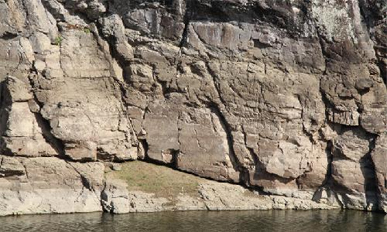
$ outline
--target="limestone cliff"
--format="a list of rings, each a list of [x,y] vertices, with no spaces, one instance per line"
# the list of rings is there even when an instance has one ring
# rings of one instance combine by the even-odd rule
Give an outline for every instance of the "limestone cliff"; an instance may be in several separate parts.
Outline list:
[[[387,78],[387,1],[380,0],[124,0],[0,0],[0,40],[1,122],[0,207],[4,214],[56,212],[77,212],[101,210],[101,203],[114,192],[104,178],[104,163],[142,160],[164,164],[182,171],[218,181],[236,183],[264,194],[346,208],[387,211],[387,94],[385,82]]]

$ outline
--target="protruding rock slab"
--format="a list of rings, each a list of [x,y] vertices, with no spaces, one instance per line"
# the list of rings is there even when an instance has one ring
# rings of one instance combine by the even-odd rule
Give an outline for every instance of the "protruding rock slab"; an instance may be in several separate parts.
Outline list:
[[[3,151],[9,155],[24,156],[34,157],[41,156],[53,156],[58,155],[57,146],[50,136],[47,126],[39,114],[35,113],[31,107],[36,105],[36,103],[32,93],[29,84],[15,77],[9,76],[2,82],[1,103],[1,123],[0,130],[2,133],[2,140],[1,144]]]

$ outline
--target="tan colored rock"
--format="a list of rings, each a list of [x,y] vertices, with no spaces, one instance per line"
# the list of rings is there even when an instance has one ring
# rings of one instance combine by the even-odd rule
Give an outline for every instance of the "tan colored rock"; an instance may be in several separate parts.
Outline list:
[[[163,211],[165,210],[164,205],[169,203],[169,200],[165,198],[161,197],[155,197],[154,194],[150,193],[146,193],[139,191],[130,191],[128,196],[129,200],[130,207],[129,208],[129,212],[154,212]]]
[[[201,180],[197,190],[197,195],[193,192],[186,193],[183,190],[175,195],[171,195],[167,198],[156,196],[160,193],[154,192],[148,192],[127,190],[123,181],[118,179],[109,179],[106,187],[102,195],[102,200],[105,210],[115,213],[138,212],[152,212],[176,210],[209,210],[213,211],[228,210],[258,210],[281,209],[295,209],[299,210],[316,209],[331,209],[340,208],[339,204],[335,204],[319,202],[308,200],[297,199],[293,197],[274,196],[260,195],[258,192],[252,191],[241,186],[227,183],[223,183],[202,179]]]
[[[195,0],[193,4],[185,0],[167,1],[118,1],[76,0],[70,1],[38,0],[22,1],[11,0],[0,2],[0,79],[2,86],[0,113],[1,152],[10,156],[64,156],[75,161],[126,161],[140,158],[171,165],[178,169],[215,180],[232,182],[262,189],[266,193],[275,195],[268,207],[283,208],[318,208],[323,206],[311,200],[326,201],[333,207],[338,201],[346,208],[373,209],[376,205],[376,192],[380,192],[378,199],[380,206],[384,207],[383,167],[376,163],[383,161],[383,137],[387,127],[387,91],[384,83],[386,56],[384,50],[386,46],[384,6],[368,0],[329,1],[315,0],[310,2],[300,1],[213,1]],[[121,212],[159,210],[167,208],[168,201],[145,193],[129,193],[109,187],[106,194],[106,207]],[[17,159],[4,164],[5,185],[12,186],[22,174]],[[35,172],[44,175],[43,170],[68,170],[61,164],[52,166],[34,163]],[[188,208],[202,209],[203,205],[194,199],[182,197]],[[232,202],[220,206],[220,196],[214,196],[214,209],[233,208]],[[14,190],[4,194],[14,199],[13,205],[20,207]],[[31,200],[20,212],[28,211],[39,204]],[[138,203],[136,207],[127,208],[126,198]],[[37,194],[27,190],[26,199]],[[125,195],[114,203],[113,196]],[[85,194],[84,205],[93,204],[87,201]],[[53,211],[64,211],[54,207]]]
[[[375,208],[377,200],[375,180],[376,180],[372,161],[370,157],[370,151],[373,141],[364,130],[344,130],[333,142],[332,154],[333,158],[331,169],[333,181],[337,188],[335,190],[339,196],[339,199],[344,206],[349,208],[366,209]]]
[[[150,112],[146,114],[143,123],[147,144],[148,146],[147,155],[149,158],[167,163],[171,163],[175,157],[174,158],[172,152],[178,152],[180,147],[178,139],[178,113],[177,109],[160,107],[157,103],[149,107]]]
[[[265,197],[261,196],[256,196],[251,192],[242,187],[228,184],[218,183],[209,183],[207,184],[202,184],[199,188],[199,192],[208,210],[218,211],[221,210],[245,210],[270,209],[271,207],[270,201],[266,201]]]
[[[138,156],[132,152],[131,126],[126,116],[120,99],[121,95],[114,93],[119,89],[119,85],[111,76],[110,63],[105,59],[106,51],[99,49],[97,42],[93,39],[92,34],[76,28],[63,33],[63,40],[61,45],[60,66],[67,78],[51,76],[55,80],[49,81],[44,79],[39,75],[34,77],[34,81],[41,89],[37,95],[38,100],[44,103],[41,113],[43,117],[50,122],[51,132],[58,139],[64,142],[65,149],[64,154],[75,160],[96,160],[98,154],[105,159],[112,159],[123,160],[134,159]],[[50,71],[55,71],[57,67],[50,65]],[[64,82],[67,88],[61,87]]]
[[[115,214],[127,213],[130,212],[130,207],[129,194],[127,189],[127,185],[125,182],[118,180],[112,179],[110,179],[106,181],[105,188],[102,193],[101,196],[101,202],[104,210],[108,212],[111,212]]]
[[[1,159],[0,172],[1,177],[15,176],[24,175],[26,174],[26,170],[22,163],[18,160],[14,158],[5,156],[2,156]]]
[[[29,86],[21,80],[10,76],[5,80],[2,95],[2,103],[3,107],[2,110],[3,114],[2,119],[5,123],[3,130],[3,149],[8,153],[13,155],[28,156],[52,156],[59,155],[54,144],[50,144],[44,134],[46,129],[44,123],[41,118],[31,111],[29,105],[29,101],[34,101]]]
[[[385,134],[382,134],[381,136],[377,138],[375,148],[371,154],[373,162],[375,166],[375,169],[377,181],[377,187],[379,191],[379,208],[385,212],[387,212],[387,190],[386,186],[387,174],[386,176],[387,170],[387,161],[386,156],[387,152],[386,143],[387,139]]]
[[[1,211],[1,215],[30,214],[55,213],[62,213],[85,212],[101,211],[100,200],[100,190],[98,186],[102,186],[103,174],[103,165],[98,163],[92,164],[78,164],[77,167],[57,158],[31,158],[25,159],[1,157],[4,163],[0,168],[3,175],[0,179]]]
[[[84,143],[76,144],[66,144],[65,151],[67,156],[74,160],[85,161],[96,161],[97,159],[97,145],[93,142],[82,142]]]
[[[174,108],[164,109],[156,106],[149,109],[151,112],[145,115],[144,125],[148,147],[148,157],[152,159],[166,163],[173,163],[177,168],[204,176],[220,180],[225,180],[238,181],[239,176],[233,166],[234,158],[231,153],[230,146],[227,135],[220,120],[218,115],[214,112],[204,109],[200,110],[186,109],[183,112],[182,109]],[[193,138],[197,142],[192,142]]]
[[[335,157],[341,158],[339,156],[349,159],[353,161],[358,162],[369,152],[370,140],[365,131],[353,130],[348,130],[344,132],[333,141],[333,147],[332,151]]]

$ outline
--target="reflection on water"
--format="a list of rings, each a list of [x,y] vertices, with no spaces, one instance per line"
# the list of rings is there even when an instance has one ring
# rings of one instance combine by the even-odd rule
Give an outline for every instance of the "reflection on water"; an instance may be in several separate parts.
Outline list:
[[[1,231],[42,231],[46,232],[57,231],[102,231],[106,232],[121,231],[235,231],[285,231],[290,232],[303,231],[311,231],[315,232],[320,231],[370,231],[374,232],[383,231],[387,231],[387,224],[383,214],[354,211],[345,211],[335,210],[327,211],[323,210],[319,211],[253,211],[211,212],[202,211],[200,212],[173,212],[151,213],[143,213],[119,215],[114,215],[98,213],[84,214],[50,215],[16,216],[0,218]]]

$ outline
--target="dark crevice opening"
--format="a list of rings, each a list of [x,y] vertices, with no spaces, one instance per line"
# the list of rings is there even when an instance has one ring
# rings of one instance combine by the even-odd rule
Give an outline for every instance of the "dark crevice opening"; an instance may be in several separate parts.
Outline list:
[[[365,189],[366,199],[367,206],[372,205],[373,205],[373,210],[377,210],[379,208],[378,205],[379,204],[378,199],[378,195],[379,189],[378,191],[377,176],[375,166],[372,159],[371,155],[376,145],[376,138],[377,136],[370,134],[371,138],[369,144],[369,149],[368,153],[363,156],[360,160],[361,169],[364,179],[365,183],[364,184]]]
[[[15,33],[6,32],[4,33],[1,35],[0,34],[0,39],[6,40],[10,40],[14,39],[18,37],[18,35],[19,34]]]

